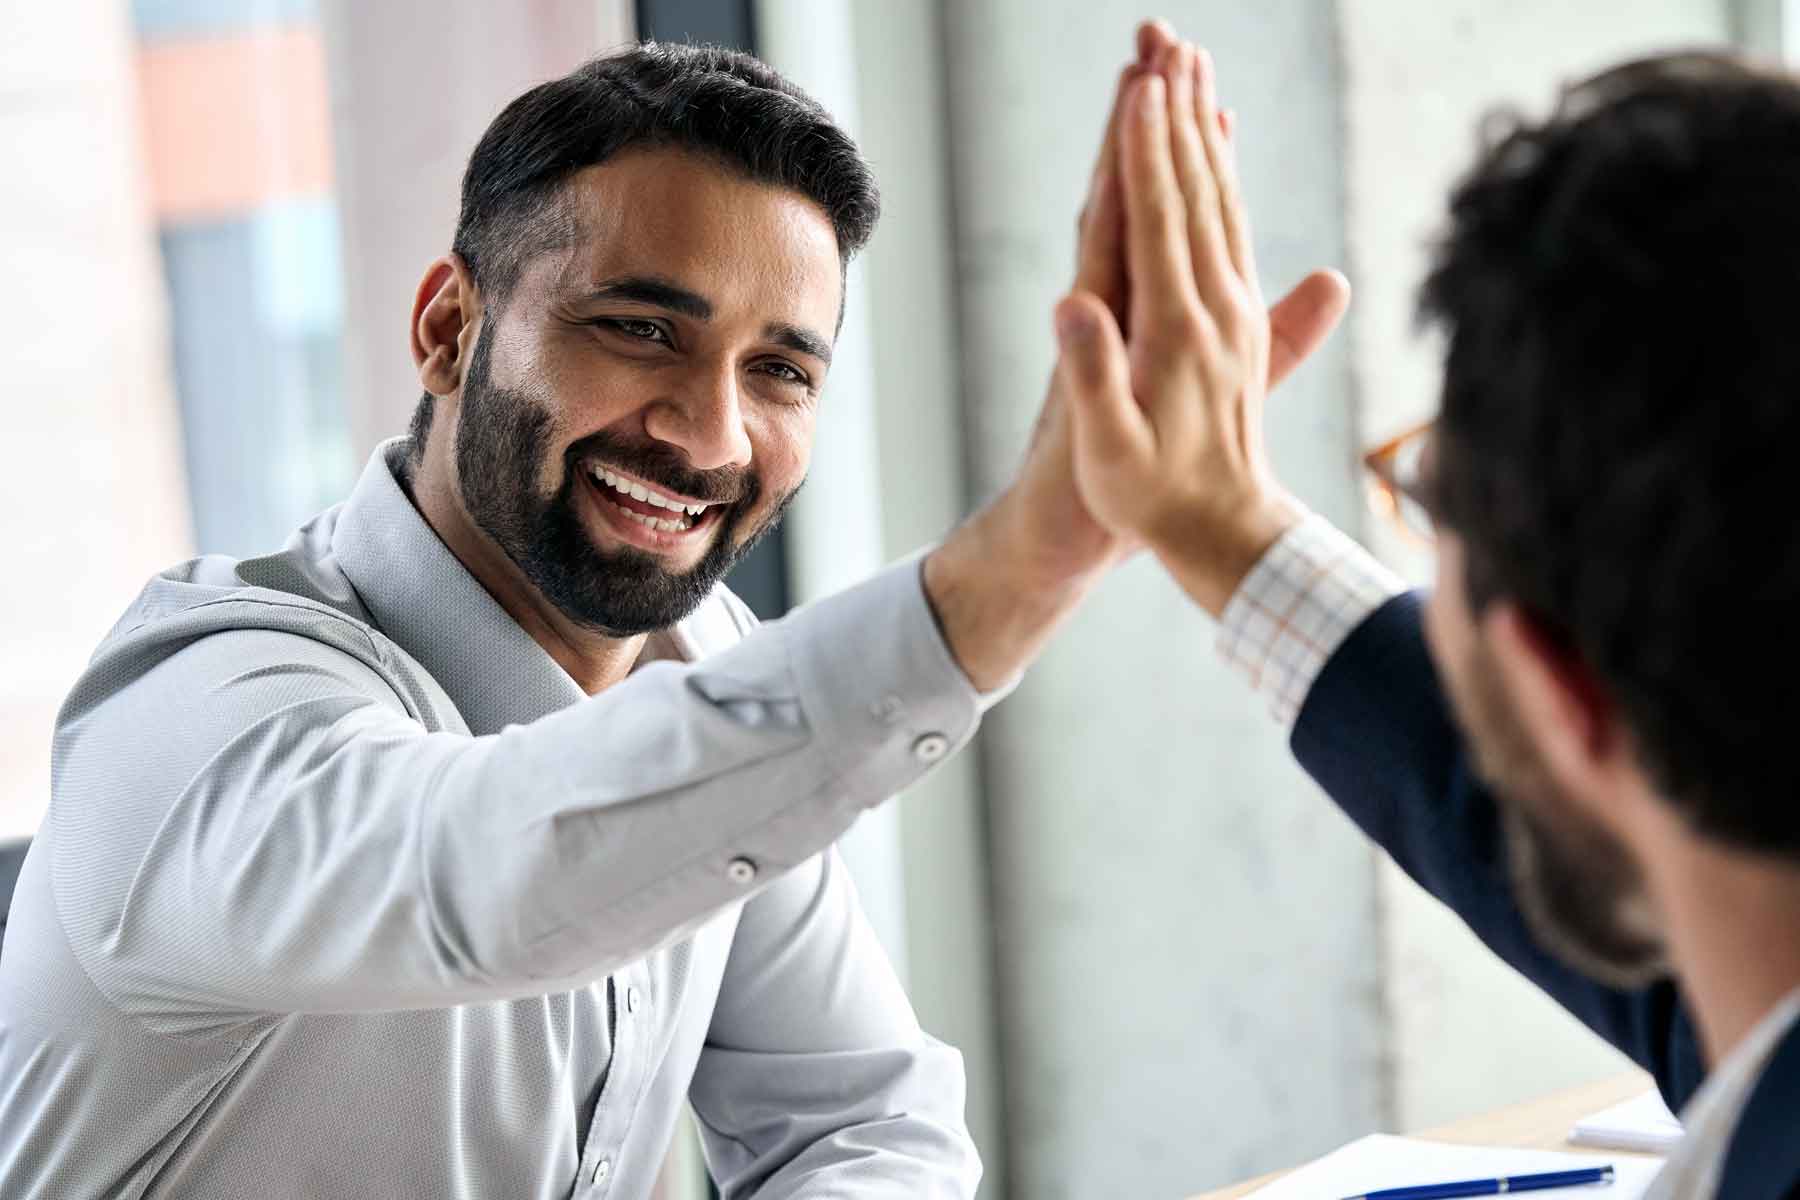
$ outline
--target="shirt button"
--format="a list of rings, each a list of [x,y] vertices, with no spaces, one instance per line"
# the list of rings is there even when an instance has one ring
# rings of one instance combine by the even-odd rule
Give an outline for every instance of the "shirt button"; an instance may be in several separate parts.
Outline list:
[[[635,1014],[641,1006],[642,996],[640,989],[634,986],[628,989],[626,996],[626,1007],[628,1013]]]
[[[950,748],[949,739],[940,733],[930,733],[920,737],[913,743],[912,752],[915,758],[923,762],[935,762],[943,758]]]
[[[592,1177],[592,1183],[598,1184],[604,1181],[610,1174],[610,1160],[602,1157],[594,1166]]]
[[[729,881],[738,885],[747,885],[755,879],[757,869],[754,863],[748,858],[741,857],[731,860],[726,869],[726,874]]]

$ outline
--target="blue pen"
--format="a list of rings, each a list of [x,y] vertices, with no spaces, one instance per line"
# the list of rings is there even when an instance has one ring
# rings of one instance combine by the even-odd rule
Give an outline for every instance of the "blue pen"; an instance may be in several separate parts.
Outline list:
[[[1611,1185],[1616,1174],[1612,1165],[1595,1168],[1405,1187],[1374,1191],[1347,1198],[1345,1200],[1446,1200],[1457,1197],[1484,1196],[1592,1185]]]

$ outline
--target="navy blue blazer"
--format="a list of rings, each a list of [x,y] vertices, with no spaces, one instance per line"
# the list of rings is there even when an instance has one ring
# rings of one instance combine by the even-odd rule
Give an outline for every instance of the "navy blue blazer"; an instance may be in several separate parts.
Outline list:
[[[1486,945],[1595,1031],[1648,1070],[1671,1107],[1679,1112],[1706,1073],[1691,1018],[1673,982],[1628,992],[1599,984],[1559,962],[1535,942],[1514,898],[1493,798],[1475,776],[1424,643],[1419,595],[1398,596],[1371,615],[1330,658],[1304,703],[1290,742],[1300,763],[1359,826],[1389,853],[1406,873],[1455,911]],[[1779,1046],[1751,1099],[1732,1143],[1720,1191],[1729,1200],[1791,1200],[1800,1196],[1800,1035],[1798,1028]]]

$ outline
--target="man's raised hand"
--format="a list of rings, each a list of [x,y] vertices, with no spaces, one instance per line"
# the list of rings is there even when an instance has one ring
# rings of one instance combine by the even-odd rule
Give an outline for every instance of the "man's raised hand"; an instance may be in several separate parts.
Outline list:
[[[1059,389],[1069,406],[1075,470],[1082,501],[1094,518],[1118,535],[1145,541],[1197,601],[1217,615],[1257,558],[1299,517],[1300,509],[1273,477],[1262,438],[1263,401],[1267,391],[1324,339],[1347,305],[1348,285],[1335,273],[1315,272],[1271,312],[1264,311],[1232,147],[1219,115],[1210,58],[1191,44],[1164,48],[1156,68],[1131,81],[1118,134],[1129,328],[1123,328],[1114,309],[1091,292],[1075,289],[1058,305]]]

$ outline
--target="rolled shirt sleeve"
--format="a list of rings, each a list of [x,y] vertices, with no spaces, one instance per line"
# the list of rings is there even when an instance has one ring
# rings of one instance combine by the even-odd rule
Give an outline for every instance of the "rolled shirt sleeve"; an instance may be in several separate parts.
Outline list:
[[[535,722],[483,737],[428,731],[379,669],[324,640],[265,628],[230,629],[194,639],[149,665],[97,660],[60,719],[56,744],[54,885],[71,946],[109,1000],[168,1032],[215,1025],[237,1013],[375,1010],[442,1006],[537,994],[589,981],[685,936],[723,906],[744,900],[822,851],[865,809],[913,782],[971,737],[982,705],[934,626],[916,563],[905,563],[757,632],[699,664],[652,663],[609,690]]]

